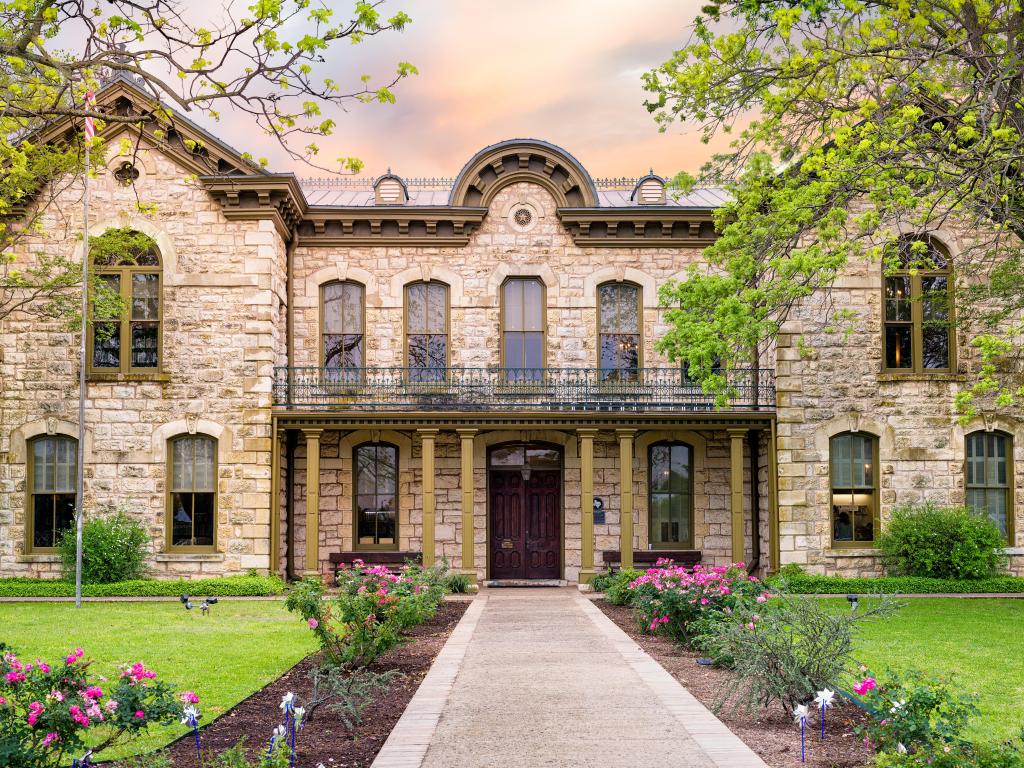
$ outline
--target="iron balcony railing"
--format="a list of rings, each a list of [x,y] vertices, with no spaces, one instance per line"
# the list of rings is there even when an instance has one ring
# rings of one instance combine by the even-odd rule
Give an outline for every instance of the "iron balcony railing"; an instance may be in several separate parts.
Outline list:
[[[273,403],[284,407],[365,410],[423,410],[450,411],[537,410],[622,411],[716,411],[716,399],[688,379],[680,368],[635,369],[621,370],[565,368],[456,368],[438,369],[392,368],[327,369],[310,367],[276,367]],[[726,375],[730,391],[727,408],[745,410],[775,410],[774,376],[767,370],[730,370]]]

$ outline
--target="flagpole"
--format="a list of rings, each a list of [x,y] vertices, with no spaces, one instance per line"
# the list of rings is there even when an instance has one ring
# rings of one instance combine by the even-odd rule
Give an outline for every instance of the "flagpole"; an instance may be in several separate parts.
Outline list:
[[[86,118],[83,185],[83,235],[82,270],[81,324],[78,419],[78,453],[76,487],[76,535],[75,602],[76,608],[82,608],[82,578],[84,507],[85,417],[87,345],[88,290],[89,260],[89,187],[90,149],[94,128],[91,124],[91,118]],[[86,98],[87,110],[92,108],[92,95],[90,91]]]

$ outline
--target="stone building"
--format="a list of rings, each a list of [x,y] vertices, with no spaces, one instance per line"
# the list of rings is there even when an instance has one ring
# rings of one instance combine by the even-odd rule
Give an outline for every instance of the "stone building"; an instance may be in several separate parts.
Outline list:
[[[839,283],[841,301],[865,315],[851,343],[815,336],[816,358],[799,356],[794,339],[814,327],[813,302],[801,309],[757,369],[726,371],[740,396],[721,409],[654,347],[665,326],[656,291],[667,278],[682,278],[715,236],[711,215],[724,196],[714,188],[673,199],[655,174],[631,180],[595,180],[569,152],[542,141],[514,139],[480,149],[452,179],[405,179],[391,172],[375,180],[306,181],[257,169],[221,141],[182,119],[164,136],[145,134],[132,157],[112,157],[92,185],[91,236],[117,229],[145,234],[152,246],[138,258],[106,261],[96,271],[126,299],[124,316],[94,319],[88,340],[86,442],[77,446],[78,338],[57,324],[15,314],[0,325],[0,575],[55,575],[54,540],[71,520],[77,458],[85,460],[87,512],[118,504],[146,523],[152,537],[154,574],[192,576],[266,570],[293,576],[328,572],[335,562],[445,559],[472,578],[586,580],[608,563],[639,564],[667,555],[679,561],[721,564],[742,560],[765,571],[791,561],[821,572],[861,572],[877,568],[872,540],[895,503],[926,498],[981,506],[1007,529],[1008,545],[1015,546],[1018,489],[1024,486],[1024,436],[1020,422],[990,419],[960,428],[951,409],[966,348],[948,334],[944,343],[909,294],[936,291],[945,273],[885,279],[878,269],[852,267]],[[19,244],[19,263],[51,254],[76,255],[81,189],[71,184],[44,213],[44,233]],[[149,109],[150,96],[121,79],[101,92],[101,101],[121,109]],[[958,249],[956,237],[927,233],[943,254]],[[156,204],[155,213],[135,213],[138,198]]]

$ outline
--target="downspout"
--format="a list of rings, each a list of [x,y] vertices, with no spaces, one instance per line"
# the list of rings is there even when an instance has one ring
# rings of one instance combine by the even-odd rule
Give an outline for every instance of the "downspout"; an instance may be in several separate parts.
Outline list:
[[[286,434],[285,474],[286,498],[286,573],[288,580],[295,580],[294,555],[294,490],[295,456],[298,435],[296,430],[287,429]]]
[[[294,492],[295,454],[297,442],[297,431],[288,429],[285,433],[286,443],[286,465],[285,469],[286,503],[286,575],[289,580],[295,580],[294,555]],[[294,351],[294,325],[293,321],[294,289],[293,261],[299,238],[297,225],[291,232],[291,238],[286,251],[286,367],[286,400],[290,403],[292,399],[292,383]]]
[[[760,525],[760,512],[758,480],[759,474],[759,454],[760,430],[749,430],[748,435],[748,447],[750,458],[751,513],[752,531],[751,543],[752,551],[751,561],[747,566],[748,574],[754,574],[759,567],[761,556]]]

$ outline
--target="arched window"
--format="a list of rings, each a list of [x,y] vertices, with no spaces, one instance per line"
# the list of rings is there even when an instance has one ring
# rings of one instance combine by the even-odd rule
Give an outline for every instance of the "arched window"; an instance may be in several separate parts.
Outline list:
[[[149,373],[160,370],[162,360],[161,305],[161,267],[158,249],[151,238],[134,230],[110,230],[91,242],[91,252],[96,278],[103,288],[93,292],[92,316],[88,331],[89,367],[94,372]],[[120,299],[116,306],[111,302],[115,296]]]
[[[953,346],[952,301],[952,278],[948,255],[940,245],[930,238],[903,238],[896,245],[891,255],[884,280],[884,322],[883,337],[885,370],[895,372],[950,371]]]
[[[412,283],[405,287],[406,361],[410,380],[414,382],[444,382],[448,361],[449,307],[449,290],[446,284],[432,281]]]
[[[29,442],[27,491],[28,501],[28,526],[27,537],[30,551],[47,551],[56,547],[63,533],[73,526],[77,497],[76,492],[78,451],[76,440],[67,436],[56,435],[36,437]]]
[[[657,443],[649,447],[649,544],[656,549],[693,547],[693,448],[685,443]]]
[[[397,447],[387,443],[368,443],[355,447],[353,461],[355,479],[354,510],[355,539],[356,549],[398,549],[398,484],[399,456]]]
[[[834,546],[872,546],[879,526],[878,460],[877,437],[861,432],[847,432],[832,437],[830,441],[830,464],[832,515],[832,540]]]
[[[506,378],[511,381],[536,381],[542,379],[545,362],[546,327],[545,318],[546,303],[544,282],[537,278],[509,278],[502,286],[502,308],[501,325],[502,347],[502,367],[506,369]]]
[[[170,441],[168,476],[168,516],[167,525],[168,549],[180,551],[211,551],[215,549],[217,522],[217,441],[208,435],[181,435]]]
[[[642,297],[640,285],[622,282],[604,283],[598,287],[598,339],[600,380],[637,381],[641,358],[642,326]]]
[[[331,381],[360,381],[365,367],[364,327],[365,323],[365,290],[362,284],[347,281],[327,283],[322,287],[321,308],[321,347],[322,365]]]
[[[1008,542],[1013,542],[1012,461],[1012,441],[1008,435],[998,432],[974,432],[965,437],[966,474],[966,505],[985,515],[997,525]]]

